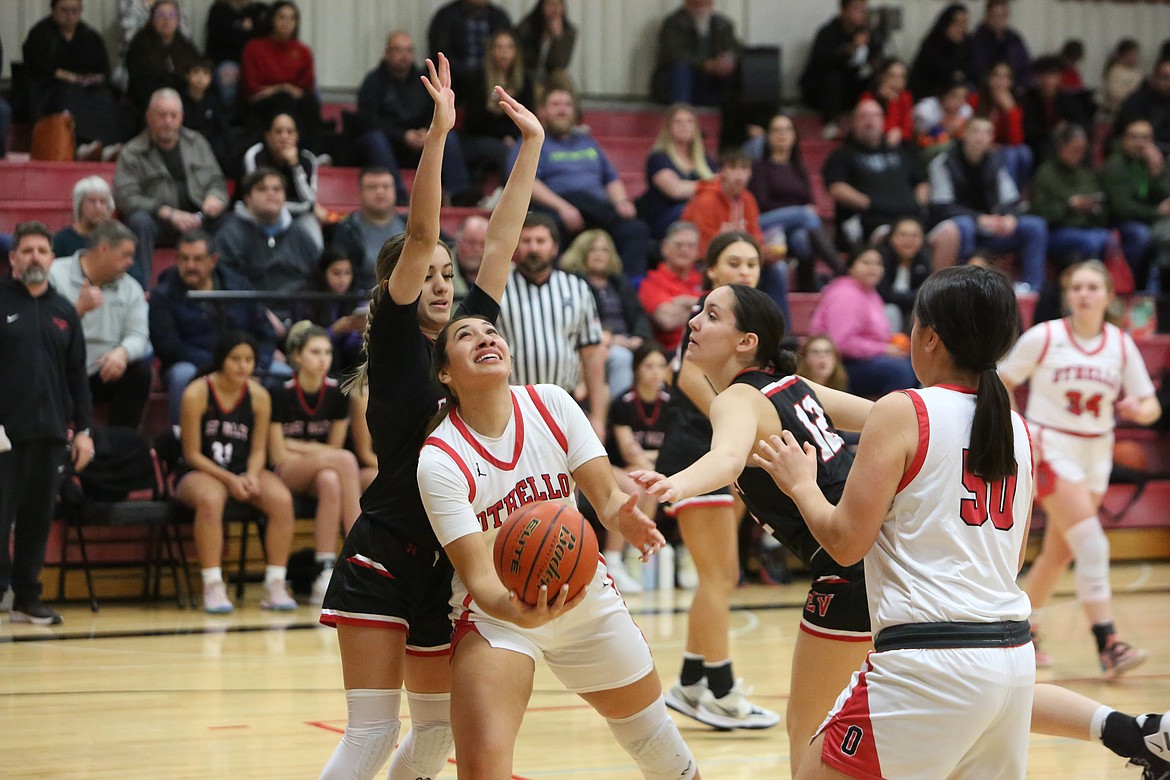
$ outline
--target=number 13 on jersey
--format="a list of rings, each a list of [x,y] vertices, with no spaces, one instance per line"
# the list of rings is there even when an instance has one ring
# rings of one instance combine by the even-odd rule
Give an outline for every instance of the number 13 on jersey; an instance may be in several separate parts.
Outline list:
[[[1013,507],[1016,491],[1017,478],[1014,474],[1002,479],[991,482],[971,473],[967,465],[969,450],[964,448],[962,484],[970,495],[960,501],[960,516],[967,525],[977,527],[982,526],[990,519],[994,529],[1005,531],[1011,529],[1014,524]]]

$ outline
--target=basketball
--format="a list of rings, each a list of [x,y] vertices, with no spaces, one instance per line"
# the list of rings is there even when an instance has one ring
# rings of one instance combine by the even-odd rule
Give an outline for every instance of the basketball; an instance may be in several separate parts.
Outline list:
[[[569,587],[568,598],[572,600],[594,577],[599,559],[599,546],[595,533],[582,514],[572,507],[559,502],[543,501],[526,505],[510,514],[501,526],[495,540],[493,558],[497,572],[503,584],[527,604],[536,605],[541,585],[547,585],[549,602],[555,599],[561,586],[567,583]]]

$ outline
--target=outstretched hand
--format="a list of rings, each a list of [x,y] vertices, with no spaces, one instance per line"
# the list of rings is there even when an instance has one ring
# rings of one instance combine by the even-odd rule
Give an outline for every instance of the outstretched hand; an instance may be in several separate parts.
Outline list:
[[[524,140],[543,140],[545,134],[544,129],[538,118],[526,107],[506,92],[502,86],[496,86],[494,90],[500,106],[517,126]]]
[[[815,484],[817,475],[817,449],[807,441],[802,448],[790,431],[784,430],[780,436],[773,435],[766,441],[761,439],[757,445],[757,451],[751,456],[755,465],[766,470],[780,489],[790,496],[797,486],[805,482],[811,482]]]
[[[644,561],[665,545],[665,538],[658,530],[654,521],[639,509],[637,505],[637,494],[629,496],[619,510],[618,517],[620,531],[623,537],[641,553],[640,558]]]
[[[455,96],[451,86],[450,62],[441,51],[438,55],[438,67],[429,57],[426,61],[428,73],[420,78],[435,104],[431,128],[440,132],[449,132],[454,126],[456,117],[455,102]]]
[[[671,503],[677,501],[682,497],[681,491],[669,478],[662,474],[651,470],[637,470],[629,473],[630,477],[647,493],[656,497],[660,503]]]

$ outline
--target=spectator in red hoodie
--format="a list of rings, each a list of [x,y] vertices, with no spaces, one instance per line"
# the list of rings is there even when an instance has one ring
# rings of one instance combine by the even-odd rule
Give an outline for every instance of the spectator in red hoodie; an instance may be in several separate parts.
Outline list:
[[[270,17],[271,31],[268,35],[251,39],[243,48],[241,68],[242,79],[241,90],[246,112],[256,129],[266,127],[270,118],[280,113],[287,113],[296,120],[304,146],[315,152],[319,151],[320,104],[316,94],[315,64],[312,50],[298,40],[299,10],[291,0],[279,0],[272,5]]]

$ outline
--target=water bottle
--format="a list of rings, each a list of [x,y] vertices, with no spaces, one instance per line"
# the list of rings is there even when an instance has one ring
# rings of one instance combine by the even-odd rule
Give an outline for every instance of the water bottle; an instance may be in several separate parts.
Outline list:
[[[656,556],[658,560],[657,567],[657,588],[661,591],[673,591],[675,584],[675,553],[674,549],[671,545],[667,544],[660,549]]]

